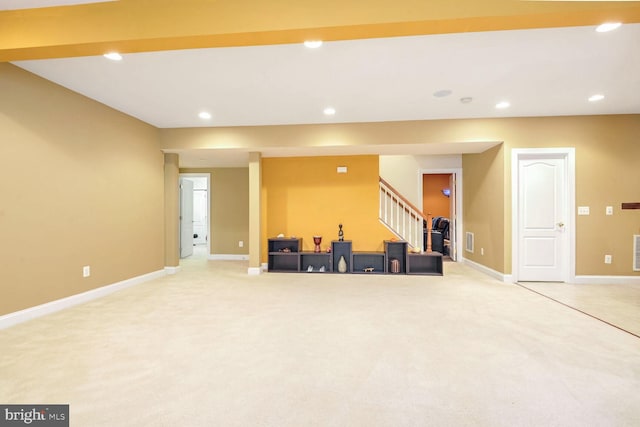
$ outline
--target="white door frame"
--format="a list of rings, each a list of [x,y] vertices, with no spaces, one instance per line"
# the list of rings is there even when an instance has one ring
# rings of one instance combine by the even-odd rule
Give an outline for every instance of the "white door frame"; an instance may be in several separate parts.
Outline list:
[[[566,148],[544,148],[512,149],[511,173],[512,229],[512,252],[511,273],[513,282],[518,282],[519,266],[519,211],[518,185],[519,179],[519,160],[525,157],[530,159],[532,155],[556,155],[563,158],[566,163],[566,178],[565,186],[567,201],[567,217],[564,221],[567,234],[567,243],[562,254],[564,260],[563,281],[569,283],[575,282],[576,268],[575,243],[575,148],[568,147]]]
[[[211,201],[211,173],[180,173],[178,178],[186,178],[195,177],[206,178],[207,182],[207,237],[207,258],[210,254],[212,236],[211,223],[210,209]]]
[[[462,200],[463,190],[462,183],[463,173],[462,168],[444,168],[440,169],[423,169],[419,170],[418,183],[418,187],[421,200],[420,206],[424,212],[423,199],[423,174],[456,174],[455,203],[456,210],[455,215],[455,237],[456,253],[457,257],[456,262],[462,262],[463,260],[462,244],[463,216],[463,207]]]

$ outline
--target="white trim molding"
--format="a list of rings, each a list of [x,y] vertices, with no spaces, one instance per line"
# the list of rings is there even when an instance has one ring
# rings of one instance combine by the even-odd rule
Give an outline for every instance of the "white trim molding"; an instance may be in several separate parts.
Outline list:
[[[470,267],[487,275],[505,283],[514,283],[513,276],[509,274],[504,274],[483,265],[475,262],[465,258],[464,257],[463,262]]]
[[[165,265],[164,270],[167,275],[173,275],[179,272],[181,268],[180,266],[166,266]]]
[[[118,291],[158,278],[165,276],[167,274],[165,270],[159,270],[154,272],[149,273],[112,284],[60,299],[1,316],[0,317],[0,330],[8,328],[17,324],[53,313],[81,304],[97,299]]]
[[[249,255],[247,254],[210,254],[208,257],[209,260],[223,260],[242,261],[249,260]]]
[[[249,267],[248,270],[248,275],[252,276],[256,276],[261,274],[262,272],[262,267]]]
[[[628,284],[635,285],[640,285],[640,276],[611,276],[589,275],[580,275],[575,277],[575,279],[570,283],[579,284],[593,284],[616,285],[624,285]]]

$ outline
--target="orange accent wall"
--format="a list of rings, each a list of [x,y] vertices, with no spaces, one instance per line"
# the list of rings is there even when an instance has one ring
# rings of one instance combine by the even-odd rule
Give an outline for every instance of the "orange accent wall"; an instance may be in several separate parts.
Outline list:
[[[276,236],[281,233],[288,237],[294,236],[303,238],[303,250],[313,250],[313,235],[323,235],[321,246],[324,251],[338,236],[338,224],[342,223],[345,240],[352,240],[353,250],[368,251],[384,251],[383,241],[394,237],[378,220],[379,192],[379,169],[378,156],[360,156],[266,158],[262,159],[262,201],[263,209],[262,226],[263,262],[266,261],[267,245],[267,238]],[[347,174],[337,174],[337,166],[347,166]]]
[[[450,217],[450,198],[443,195],[442,189],[449,188],[451,174],[423,174],[423,214],[431,213],[433,217],[440,216],[448,218]]]

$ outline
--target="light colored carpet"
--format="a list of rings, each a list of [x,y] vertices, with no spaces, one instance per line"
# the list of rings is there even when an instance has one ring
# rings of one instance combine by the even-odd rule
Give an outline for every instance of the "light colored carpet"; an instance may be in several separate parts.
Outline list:
[[[640,421],[640,339],[512,284],[503,284],[459,264],[446,263],[444,277],[295,274],[271,273],[250,277],[245,262],[186,260],[180,273],[121,291],[98,300],[0,331],[0,403],[70,403],[71,426],[555,426],[633,426]]]

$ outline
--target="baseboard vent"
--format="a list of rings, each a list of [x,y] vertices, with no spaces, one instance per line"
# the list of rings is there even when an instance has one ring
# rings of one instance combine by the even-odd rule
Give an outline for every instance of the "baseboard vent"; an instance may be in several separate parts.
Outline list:
[[[640,235],[634,235],[633,238],[633,271],[640,271]]]
[[[474,233],[470,232],[466,232],[465,247],[465,251],[473,253],[474,251]]]

